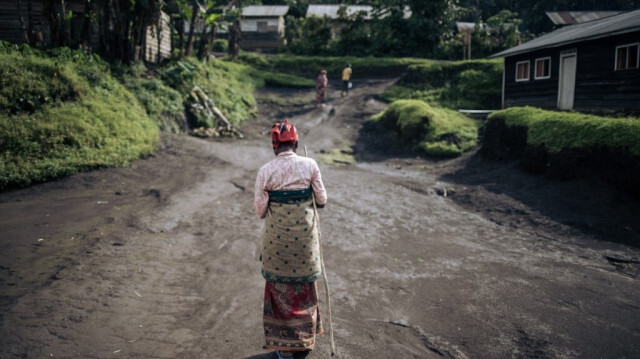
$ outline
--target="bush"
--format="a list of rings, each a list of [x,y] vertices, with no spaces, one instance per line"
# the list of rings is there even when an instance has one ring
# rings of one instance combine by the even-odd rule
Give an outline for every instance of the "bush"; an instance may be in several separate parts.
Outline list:
[[[103,166],[121,166],[154,151],[159,138],[158,127],[147,115],[137,99],[114,78],[107,73],[105,64],[93,56],[79,51],[59,50],[60,57],[47,58],[40,52],[0,45],[0,69],[11,69],[0,76],[2,83],[0,106],[0,189],[28,184]]]
[[[225,54],[228,50],[228,41],[225,39],[216,39],[214,42],[213,47],[213,51],[218,52],[225,52]]]
[[[399,142],[406,144],[427,154],[438,157],[455,157],[474,147],[477,142],[478,123],[457,112],[448,109],[433,107],[421,100],[400,100],[392,102],[385,111],[375,116],[371,119],[390,131],[395,136]]]
[[[502,121],[509,127],[518,126],[527,128],[527,145],[542,146],[551,153],[567,149],[595,147],[605,147],[627,151],[633,155],[640,155],[640,119],[634,118],[622,118],[604,117],[571,112],[563,112],[551,111],[530,107],[515,107],[492,113],[488,118],[489,122]]]
[[[253,91],[264,84],[264,80],[253,76],[255,72],[252,68],[246,65],[215,59],[208,62],[200,61],[194,58],[190,58],[170,64],[160,71],[161,78],[166,84],[180,92],[191,113],[193,127],[205,127],[213,125],[213,120],[209,116],[206,110],[194,100],[192,93],[195,86],[200,87],[215,104],[232,124],[237,124],[256,115],[257,111]]]
[[[426,102],[453,109],[465,108],[470,109],[493,109],[501,107],[502,76],[503,66],[502,59],[496,60],[483,60],[448,62],[431,62],[411,65],[395,85],[386,90],[381,97],[387,101],[393,101],[401,99],[419,99]]]
[[[116,67],[114,72],[122,84],[131,92],[135,95],[138,100],[144,107],[150,118],[157,122],[160,130],[178,133],[183,126],[184,118],[184,108],[182,96],[178,91],[168,86],[158,78],[148,76],[147,69],[143,63],[136,63],[129,66]]]

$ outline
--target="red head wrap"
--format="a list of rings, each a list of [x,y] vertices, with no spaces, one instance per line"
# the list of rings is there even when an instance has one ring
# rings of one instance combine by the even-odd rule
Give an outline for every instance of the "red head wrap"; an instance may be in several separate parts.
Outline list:
[[[285,142],[298,142],[298,134],[296,129],[294,125],[285,120],[284,123],[276,122],[273,126],[271,130],[271,135],[273,147],[274,149],[278,148],[279,144]]]

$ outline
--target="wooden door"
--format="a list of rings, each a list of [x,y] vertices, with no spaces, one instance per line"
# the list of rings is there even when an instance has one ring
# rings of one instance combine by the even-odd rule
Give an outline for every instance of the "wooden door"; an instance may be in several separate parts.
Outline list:
[[[575,84],[576,74],[577,54],[575,50],[561,52],[560,61],[559,79],[558,100],[558,108],[562,110],[569,110],[573,109],[574,104]]]

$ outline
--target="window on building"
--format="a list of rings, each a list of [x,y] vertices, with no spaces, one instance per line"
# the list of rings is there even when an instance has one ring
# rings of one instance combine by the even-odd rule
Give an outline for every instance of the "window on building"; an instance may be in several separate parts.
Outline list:
[[[639,61],[639,43],[617,46],[616,49],[616,59],[615,70],[637,69],[639,66],[638,59]]]
[[[550,69],[551,57],[546,57],[548,58],[544,58],[536,59],[535,64],[535,73],[534,77],[536,80],[539,79],[545,79],[550,78]]]
[[[530,62],[528,61],[521,61],[523,62],[518,62],[516,65],[516,81],[528,81],[530,77]]]

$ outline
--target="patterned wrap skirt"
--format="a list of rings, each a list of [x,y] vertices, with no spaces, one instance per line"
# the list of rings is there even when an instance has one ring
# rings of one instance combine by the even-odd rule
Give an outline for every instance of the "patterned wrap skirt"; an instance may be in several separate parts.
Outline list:
[[[316,335],[323,332],[318,303],[317,288],[316,282],[301,284],[295,284],[277,283],[266,281],[264,299],[264,313],[263,317],[266,346],[267,350],[302,351],[314,349]]]

